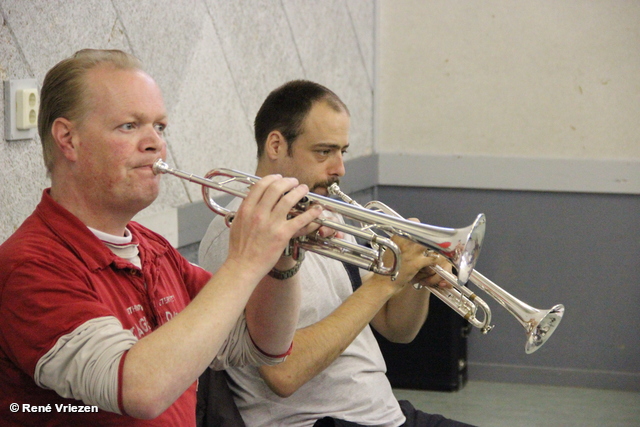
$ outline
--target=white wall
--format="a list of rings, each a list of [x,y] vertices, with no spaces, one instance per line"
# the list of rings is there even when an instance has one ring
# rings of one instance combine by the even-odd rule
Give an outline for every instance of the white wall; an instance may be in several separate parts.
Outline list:
[[[542,181],[525,189],[640,193],[640,4],[635,0],[606,1],[556,1],[518,2],[494,0],[480,2],[440,0],[381,0],[378,5],[378,42],[376,106],[376,150],[381,155],[381,183],[427,186],[452,186],[478,188],[512,188],[513,181]],[[404,168],[388,157],[389,153],[404,155]],[[416,170],[412,178],[403,180],[395,175],[407,170]],[[431,175],[425,170],[435,164],[444,165]],[[593,181],[606,181],[604,188],[592,188]],[[594,177],[594,162],[601,177]],[[447,172],[455,179],[448,183]]]
[[[71,0],[60,2],[45,0],[0,0],[0,76],[1,80],[34,78],[41,84],[47,69],[81,48],[119,48],[137,55],[163,90],[170,120],[167,135],[169,164],[201,175],[216,167],[229,167],[253,173],[256,164],[252,128],[253,119],[262,101],[271,90],[289,80],[299,78],[315,80],[333,89],[349,106],[353,114],[351,158],[371,154],[373,149],[374,0],[285,0],[281,1],[255,0]],[[0,242],[5,240],[33,210],[48,182],[42,160],[40,141],[36,139],[0,143]],[[176,207],[202,200],[199,187],[168,176],[163,178],[164,188],[156,202],[136,217],[176,243]],[[4,136],[4,121],[0,120],[0,134]],[[5,114],[3,101],[0,105],[0,118]]]

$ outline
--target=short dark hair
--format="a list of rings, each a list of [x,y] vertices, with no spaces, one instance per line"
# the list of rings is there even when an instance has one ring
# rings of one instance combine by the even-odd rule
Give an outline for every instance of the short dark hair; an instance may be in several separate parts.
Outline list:
[[[295,80],[286,83],[272,91],[264,101],[256,116],[254,124],[255,138],[257,145],[257,152],[258,160],[262,157],[268,135],[275,130],[280,131],[287,142],[288,153],[291,154],[292,144],[303,131],[302,127],[304,121],[315,102],[323,101],[336,111],[349,113],[347,106],[333,91],[320,84],[305,80]]]

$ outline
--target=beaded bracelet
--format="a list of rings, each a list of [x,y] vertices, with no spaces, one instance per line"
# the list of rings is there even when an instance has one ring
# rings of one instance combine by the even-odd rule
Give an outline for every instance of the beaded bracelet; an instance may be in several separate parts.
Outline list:
[[[276,269],[274,266],[268,274],[271,277],[280,280],[285,280],[290,278],[294,276],[299,270],[302,263],[302,259],[298,259],[293,267],[289,269],[284,271]]]

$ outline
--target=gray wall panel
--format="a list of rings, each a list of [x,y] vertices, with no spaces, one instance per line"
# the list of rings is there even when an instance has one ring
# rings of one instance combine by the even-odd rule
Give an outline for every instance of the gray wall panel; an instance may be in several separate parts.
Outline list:
[[[429,224],[450,227],[461,227],[470,224],[480,211],[487,215],[487,231],[484,245],[477,266],[479,271],[516,297],[539,309],[547,309],[558,303],[566,305],[566,313],[561,325],[544,347],[530,355],[524,353],[525,331],[514,318],[488,296],[484,298],[491,307],[496,328],[484,337],[476,329],[470,336],[469,349],[470,377],[480,379],[640,390],[640,341],[637,337],[640,330],[640,257],[640,227],[637,220],[640,209],[640,198],[632,195],[617,195],[415,188],[382,186],[378,188],[379,199],[392,206],[405,216],[414,216]]]

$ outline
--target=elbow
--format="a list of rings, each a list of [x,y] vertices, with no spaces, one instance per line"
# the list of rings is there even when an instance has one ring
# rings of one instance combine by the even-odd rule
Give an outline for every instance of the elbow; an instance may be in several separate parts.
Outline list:
[[[426,315],[421,321],[417,321],[396,323],[385,323],[381,329],[375,328],[378,332],[391,342],[401,344],[408,344],[414,341],[422,329],[426,320]]]
[[[152,420],[158,417],[167,409],[166,407],[162,408],[152,405],[141,405],[134,408],[127,410],[127,415],[137,419],[146,420]]]
[[[389,341],[400,344],[408,344],[412,342],[415,338],[417,335],[415,334],[411,334],[413,335],[404,335],[396,337],[391,338]]]
[[[146,420],[154,419],[161,415],[170,405],[165,402],[159,395],[146,394],[142,393],[135,396],[130,396],[129,398],[125,398],[123,403],[126,414],[134,418]]]
[[[387,333],[382,335],[388,340],[393,343],[402,344],[408,344],[412,342],[417,336],[420,330],[420,329],[415,330],[411,329],[412,330],[401,330],[392,332],[387,330]]]
[[[281,398],[287,398],[291,396],[297,390],[292,387],[270,387],[274,394]]]
[[[273,393],[282,398],[287,398],[294,394],[298,389],[299,387],[291,382],[285,381],[265,381]]]
[[[288,375],[274,372],[269,372],[267,373],[265,369],[261,369],[262,378],[272,392],[282,398],[287,398],[294,394],[299,389],[302,384],[298,384],[293,377]]]
[[[162,414],[167,408],[163,408],[150,404],[146,405],[142,404],[140,405],[135,405],[126,409],[127,415],[137,419],[147,420],[151,420],[156,418]]]

